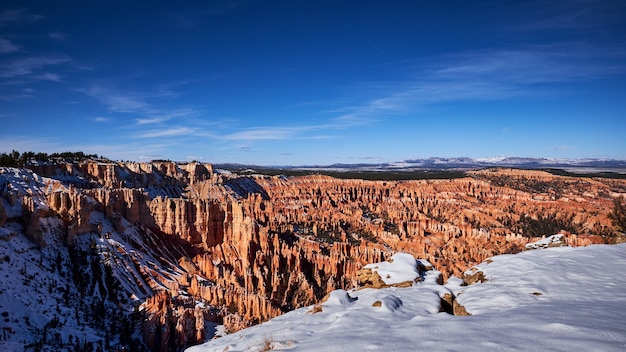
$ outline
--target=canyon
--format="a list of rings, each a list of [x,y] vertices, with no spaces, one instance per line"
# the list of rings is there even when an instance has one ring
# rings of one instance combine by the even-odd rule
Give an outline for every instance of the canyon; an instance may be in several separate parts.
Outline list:
[[[295,177],[256,175],[240,176],[205,163],[81,161],[60,161],[34,162],[22,168],[0,168],[0,258],[3,272],[31,278],[23,289],[50,291],[49,297],[60,316],[51,309],[35,322],[18,316],[4,323],[10,330],[3,339],[18,344],[52,346],[52,331],[63,329],[63,325],[92,324],[92,345],[120,345],[155,351],[175,350],[211,339],[218,326],[229,334],[301,307],[315,304],[333,290],[357,288],[361,269],[367,264],[384,261],[399,251],[427,260],[440,272],[444,281],[496,255],[522,252],[528,243],[560,232],[565,245],[579,246],[620,241],[609,215],[615,198],[626,195],[626,180],[615,178],[558,176],[545,171],[498,168],[466,171],[463,177],[450,179],[386,180],[339,179],[319,174]],[[98,330],[98,325],[116,315],[128,316],[122,320],[129,336],[123,336],[121,328]],[[75,341],[60,333],[55,349],[62,350]],[[95,309],[88,318],[84,305],[100,307],[106,317],[100,317]],[[4,284],[2,296],[19,291]],[[2,298],[0,310],[13,301]],[[30,306],[28,297],[21,297],[21,305]],[[17,256],[34,258],[28,261],[16,261]],[[17,331],[24,331],[19,342]]]

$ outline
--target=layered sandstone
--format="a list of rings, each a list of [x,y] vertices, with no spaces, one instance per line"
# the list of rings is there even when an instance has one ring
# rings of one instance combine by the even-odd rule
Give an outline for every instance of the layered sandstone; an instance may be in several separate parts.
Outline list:
[[[562,232],[568,245],[583,245],[606,242],[606,235],[614,231],[607,214],[614,196],[626,193],[626,181],[555,176],[545,172],[503,169],[472,172],[465,178],[450,180],[387,181],[343,180],[324,176],[284,177],[240,177],[217,174],[209,164],[141,163],[86,163],[37,166],[33,170],[49,178],[44,192],[49,213],[64,220],[67,244],[72,245],[79,235],[94,233],[106,237],[101,224],[94,222],[92,214],[102,213],[120,234],[135,230],[137,248],[153,253],[169,270],[143,264],[138,256],[121,247],[113,254],[121,267],[138,268],[129,271],[128,281],[140,286],[145,298],[144,310],[147,315],[143,328],[146,342],[151,348],[165,350],[171,341],[184,345],[204,340],[204,322],[223,322],[232,331],[263,321],[292,309],[315,303],[331,290],[356,287],[360,269],[366,264],[386,260],[395,252],[405,252],[429,261],[446,277],[456,275],[494,255],[520,252],[532,237],[554,234],[529,232],[545,229]],[[26,220],[33,242],[38,240],[37,221]],[[24,198],[25,213],[35,219],[42,217]],[[0,224],[7,219],[0,207]]]

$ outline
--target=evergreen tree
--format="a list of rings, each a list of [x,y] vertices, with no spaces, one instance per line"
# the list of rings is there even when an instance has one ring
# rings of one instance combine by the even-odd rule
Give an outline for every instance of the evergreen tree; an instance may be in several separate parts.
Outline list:
[[[613,225],[617,228],[618,231],[622,232],[626,232],[626,205],[624,197],[620,197],[614,198],[614,206],[613,211],[608,214],[608,216],[612,221]]]

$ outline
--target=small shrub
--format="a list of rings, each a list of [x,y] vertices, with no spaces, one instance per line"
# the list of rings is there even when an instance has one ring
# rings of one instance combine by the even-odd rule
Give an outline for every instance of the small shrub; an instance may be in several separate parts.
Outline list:
[[[270,351],[274,349],[273,340],[273,339],[265,337],[263,345],[259,351],[260,352],[265,352]]]

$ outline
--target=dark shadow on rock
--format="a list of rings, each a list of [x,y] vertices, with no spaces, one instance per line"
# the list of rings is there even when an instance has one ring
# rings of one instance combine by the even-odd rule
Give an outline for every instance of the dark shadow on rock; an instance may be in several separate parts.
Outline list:
[[[269,200],[270,198],[268,194],[263,187],[258,184],[253,178],[247,177],[237,177],[239,178],[230,179],[225,181],[223,184],[234,192],[239,196],[243,198],[247,198],[251,194],[260,194],[263,200]]]

